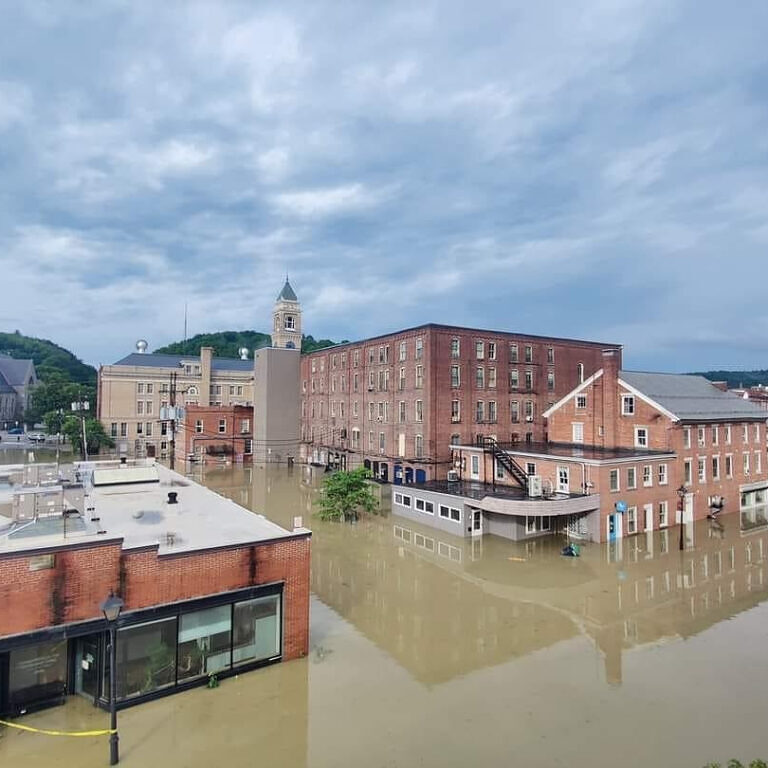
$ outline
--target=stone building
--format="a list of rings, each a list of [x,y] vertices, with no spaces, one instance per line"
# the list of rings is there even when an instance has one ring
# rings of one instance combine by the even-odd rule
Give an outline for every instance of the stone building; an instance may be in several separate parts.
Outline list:
[[[35,368],[34,361],[30,359],[18,359],[5,355],[0,354],[0,427],[8,427],[14,422],[21,421],[30,404],[32,392],[38,381]]]
[[[338,345],[301,356],[301,393],[302,457],[305,461],[342,467],[369,466],[379,479],[402,484],[444,477],[451,465],[451,446],[474,443],[478,436],[492,436],[503,442],[536,442],[545,438],[544,411],[599,368],[604,344],[599,343],[430,324],[352,343]],[[621,346],[610,345],[620,358]]]

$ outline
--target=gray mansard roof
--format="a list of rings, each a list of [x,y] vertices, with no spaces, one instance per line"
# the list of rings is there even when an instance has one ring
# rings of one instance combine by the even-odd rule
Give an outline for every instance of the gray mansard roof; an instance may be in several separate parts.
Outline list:
[[[117,366],[128,366],[158,368],[180,368],[183,364],[191,361],[199,363],[199,356],[193,355],[177,355],[132,353],[113,364]],[[223,358],[212,357],[212,371],[252,371],[254,366],[253,359]]]
[[[766,421],[766,411],[734,394],[720,390],[704,377],[679,374],[655,373],[620,371],[620,379],[673,414],[681,421],[702,421],[755,420]]]

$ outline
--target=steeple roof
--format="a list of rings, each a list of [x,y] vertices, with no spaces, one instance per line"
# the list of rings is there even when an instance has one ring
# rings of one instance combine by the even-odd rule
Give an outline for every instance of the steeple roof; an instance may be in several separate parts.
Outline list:
[[[297,296],[291,286],[287,276],[285,283],[280,293],[277,298],[277,301],[283,300],[288,301],[297,302],[298,300]]]

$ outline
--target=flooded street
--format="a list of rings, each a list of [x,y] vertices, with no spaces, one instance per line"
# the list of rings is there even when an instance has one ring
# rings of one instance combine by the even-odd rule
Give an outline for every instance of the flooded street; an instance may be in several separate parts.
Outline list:
[[[721,525],[704,521],[689,532],[689,549],[678,551],[678,528],[631,537],[612,545],[584,545],[581,558],[560,557],[560,539],[514,542],[487,536],[476,540],[455,538],[391,515],[386,497],[381,514],[356,524],[324,523],[310,516],[320,480],[310,469],[199,468],[192,477],[289,529],[297,515],[313,530],[311,652],[307,659],[276,665],[223,681],[218,690],[196,689],[120,712],[121,764],[128,766],[390,766],[689,766],[699,768],[709,761],[768,757],[768,734],[764,725],[768,685],[768,530],[741,531],[738,515],[723,516]],[[0,766],[100,767],[108,763],[107,740],[48,737],[0,729]],[[36,727],[69,730],[106,727],[108,714],[73,696],[66,705],[27,716],[19,721]]]

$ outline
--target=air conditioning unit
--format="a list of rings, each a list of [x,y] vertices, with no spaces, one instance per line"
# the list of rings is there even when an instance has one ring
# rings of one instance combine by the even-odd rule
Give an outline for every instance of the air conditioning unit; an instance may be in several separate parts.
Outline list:
[[[533,416],[526,416],[525,421],[531,423],[529,422],[533,422]]]
[[[459,475],[457,471],[455,470],[449,470],[447,473],[447,478],[448,482],[458,482],[459,480]]]
[[[460,421],[460,417],[458,416],[452,416],[451,418],[451,422],[454,423],[459,423]]]
[[[374,387],[374,386],[369,385],[367,389],[368,392],[373,392],[375,388]]]
[[[539,475],[530,475],[528,478],[528,496],[533,498],[536,497],[541,497],[543,494],[542,477]]]

